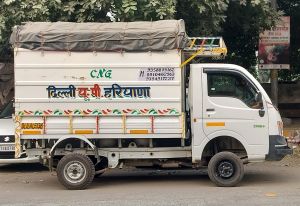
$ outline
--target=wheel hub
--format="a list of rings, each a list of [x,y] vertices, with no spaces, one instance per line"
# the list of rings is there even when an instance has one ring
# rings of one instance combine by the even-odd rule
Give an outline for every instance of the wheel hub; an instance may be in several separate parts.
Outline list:
[[[69,163],[65,166],[64,173],[64,175],[67,180],[73,183],[77,183],[81,181],[85,178],[86,174],[86,169],[84,165],[80,162],[76,161],[73,161]]]
[[[233,176],[234,172],[234,167],[232,163],[228,161],[222,161],[219,165],[217,169],[217,171],[220,177],[225,178],[231,178],[229,177]]]

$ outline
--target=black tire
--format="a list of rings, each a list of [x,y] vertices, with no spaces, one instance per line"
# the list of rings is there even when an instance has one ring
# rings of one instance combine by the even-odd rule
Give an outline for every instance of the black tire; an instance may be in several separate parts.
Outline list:
[[[236,155],[234,153],[228,152],[221,152],[214,155],[209,162],[208,167],[208,173],[209,177],[213,183],[214,182],[217,186],[224,187],[232,187],[237,185],[242,179],[244,175],[244,168],[242,160]]]
[[[57,166],[57,176],[60,183],[70,190],[80,190],[85,189],[90,185],[94,178],[95,174],[95,168],[93,163],[90,158],[85,155],[76,153],[72,153],[74,154],[69,154],[63,157],[59,162]]]

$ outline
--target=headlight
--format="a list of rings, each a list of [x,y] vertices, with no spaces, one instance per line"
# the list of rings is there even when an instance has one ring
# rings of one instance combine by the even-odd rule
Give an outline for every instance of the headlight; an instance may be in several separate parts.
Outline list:
[[[277,123],[279,135],[283,136],[283,122],[281,121],[277,121]]]

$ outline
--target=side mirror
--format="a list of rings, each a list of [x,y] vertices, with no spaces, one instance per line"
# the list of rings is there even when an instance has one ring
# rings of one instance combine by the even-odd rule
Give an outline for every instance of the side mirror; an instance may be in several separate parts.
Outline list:
[[[263,106],[262,95],[260,91],[258,91],[258,92],[255,96],[255,101],[258,102],[261,108],[259,110],[259,116],[262,117],[265,115],[265,111]]]
[[[258,92],[255,96],[255,101],[258,102],[262,102],[262,95],[260,91],[258,91]]]

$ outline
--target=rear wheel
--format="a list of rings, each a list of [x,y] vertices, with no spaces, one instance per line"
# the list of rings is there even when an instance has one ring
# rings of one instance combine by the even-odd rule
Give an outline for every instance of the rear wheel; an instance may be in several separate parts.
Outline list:
[[[209,162],[208,167],[208,174],[211,180],[218,186],[225,187],[229,187],[236,186],[242,179],[244,175],[244,168],[242,160],[236,155],[234,153],[228,152],[220,152],[213,156]]]
[[[91,183],[93,180],[95,173],[95,168],[93,163],[90,158],[84,155],[76,153],[72,153],[74,154],[69,154],[63,157],[59,162],[57,166],[57,175],[59,182],[63,185],[68,189],[73,190],[79,190],[87,188]]]

